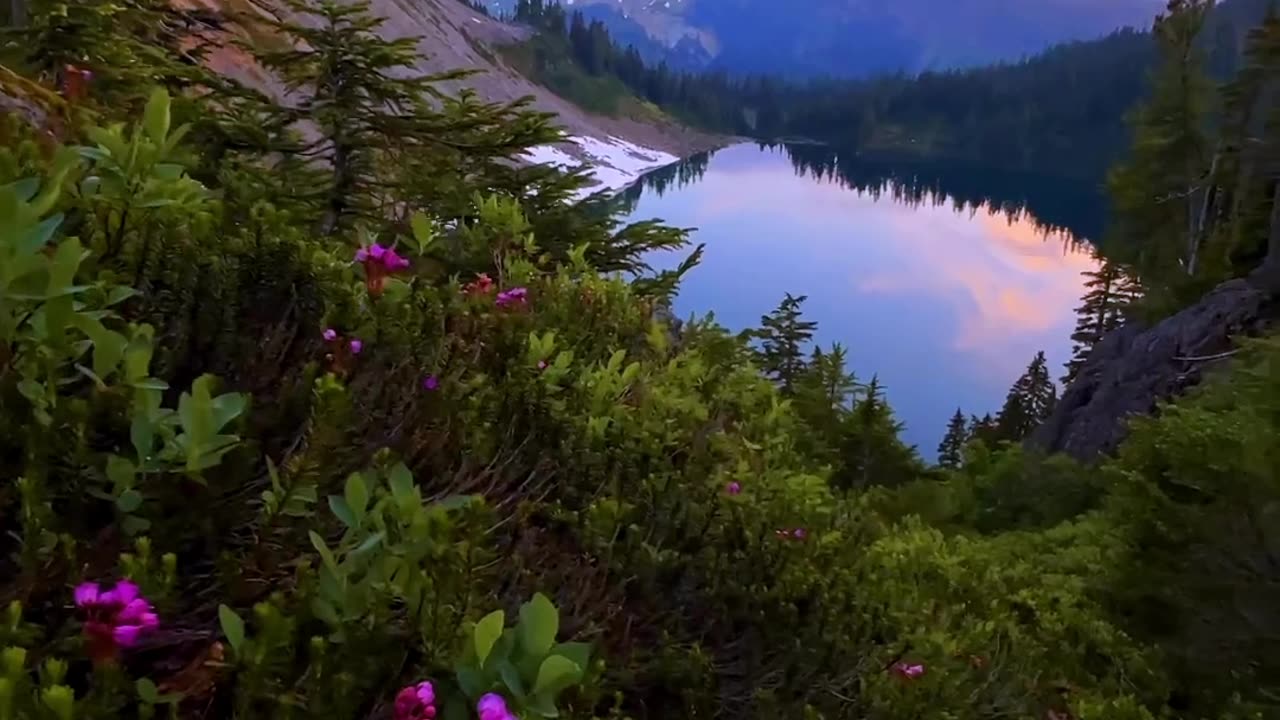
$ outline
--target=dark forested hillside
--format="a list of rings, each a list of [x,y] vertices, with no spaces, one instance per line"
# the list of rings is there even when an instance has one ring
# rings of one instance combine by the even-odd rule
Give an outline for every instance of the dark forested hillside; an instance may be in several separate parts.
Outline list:
[[[966,70],[887,75],[864,81],[813,80],[798,84],[767,75],[748,76],[678,70],[664,63],[646,63],[645,54],[613,36],[607,23],[541,0],[523,0],[517,4],[515,19],[541,27],[558,50],[542,50],[542,63],[530,69],[535,77],[555,78],[557,64],[575,63],[593,77],[616,77],[634,93],[693,123],[721,131],[765,139],[806,138],[866,152],[939,158],[987,167],[1069,177],[1100,185],[1106,171],[1130,142],[1127,112],[1144,96],[1157,53],[1150,33],[1124,29],[1096,40],[1069,43],[1053,47],[1025,60]],[[1266,5],[1256,0],[1232,0],[1214,11],[1196,41],[1212,79],[1226,79],[1236,69],[1246,30],[1261,19]]]

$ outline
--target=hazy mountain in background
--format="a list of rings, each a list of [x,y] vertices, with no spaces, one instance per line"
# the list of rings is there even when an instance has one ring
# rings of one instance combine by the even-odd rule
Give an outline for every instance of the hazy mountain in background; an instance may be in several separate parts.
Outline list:
[[[564,0],[563,4],[605,21],[616,38],[636,46],[648,60],[663,60],[682,69],[713,68],[745,73],[764,72],[795,76],[833,75],[854,76],[902,70],[909,72],[974,65],[1020,58],[1062,41],[1093,38],[1122,26],[1147,27],[1165,0],[921,0],[585,0]],[[491,0],[495,9],[511,11],[515,0]]]

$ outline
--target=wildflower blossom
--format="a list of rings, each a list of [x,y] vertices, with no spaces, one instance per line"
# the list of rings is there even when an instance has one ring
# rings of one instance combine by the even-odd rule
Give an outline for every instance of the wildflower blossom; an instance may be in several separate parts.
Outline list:
[[[424,379],[423,384],[424,389],[430,391],[434,391],[438,389],[439,385],[439,379],[434,375],[429,375]]]
[[[734,481],[727,484],[725,489],[727,494],[734,496],[740,494],[741,490],[741,486],[739,482]]]
[[[91,657],[99,663],[113,658],[119,648],[135,646],[143,634],[155,629],[159,623],[151,603],[141,596],[138,586],[129,580],[122,580],[115,583],[111,590],[103,590],[98,583],[84,583],[76,587],[74,594],[76,606],[86,615],[84,630]]]
[[[349,346],[350,350],[353,355],[357,355],[360,354],[363,348],[363,342],[358,339],[354,339],[350,341]]]
[[[436,716],[434,687],[428,680],[404,688],[398,693],[395,700],[393,716],[395,720],[427,720]]]
[[[803,528],[796,528],[792,533],[795,539],[801,540],[805,539],[807,535],[807,531]]]
[[[914,680],[924,675],[926,667],[922,664],[910,664],[903,662],[898,662],[893,667],[893,671],[903,678]]]
[[[476,280],[463,286],[463,292],[469,295],[486,294],[492,290],[493,282],[487,274],[482,273],[477,275]]]
[[[523,287],[517,287],[498,293],[496,300],[497,307],[524,306],[527,302],[527,289]]]
[[[517,720],[517,718],[509,711],[503,698],[499,695],[495,693],[486,693],[479,701],[477,705],[477,710],[479,714],[479,720]]]
[[[323,331],[322,338],[327,342],[332,342],[337,339],[338,335],[337,331],[332,328],[328,328]]]
[[[545,370],[547,368],[547,364],[545,360],[540,360],[537,365],[537,367],[541,372],[541,370]]]
[[[362,247],[356,252],[355,261],[364,266],[367,291],[374,296],[378,296],[384,291],[386,279],[391,275],[408,268],[409,260],[398,255],[393,248],[386,248],[376,243],[367,247]]]
[[[63,76],[61,86],[61,91],[65,99],[73,102],[84,98],[87,94],[89,84],[93,78],[93,72],[74,65],[68,64],[63,67]]]

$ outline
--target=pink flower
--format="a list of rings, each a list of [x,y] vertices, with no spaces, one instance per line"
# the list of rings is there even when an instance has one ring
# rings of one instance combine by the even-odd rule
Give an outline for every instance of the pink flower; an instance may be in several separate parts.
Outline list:
[[[740,483],[734,481],[727,484],[725,489],[726,493],[732,496],[738,495],[741,491],[741,487]]]
[[[893,671],[903,678],[914,680],[924,675],[926,667],[922,664],[910,664],[903,662],[899,662],[892,667]]]
[[[393,716],[394,720],[427,720],[436,716],[434,687],[428,680],[415,685],[407,686],[400,691],[395,699]]]
[[[545,360],[542,360],[538,362],[537,366],[540,371],[544,370],[547,368],[547,364]]]
[[[323,339],[327,342],[332,342],[337,339],[338,335],[336,330],[332,328],[328,328],[324,330],[322,335]]]
[[[798,528],[793,531],[793,535],[796,539],[803,540],[807,535],[807,531],[802,528]]]
[[[103,591],[97,583],[83,583],[74,589],[75,604],[86,615],[84,630],[90,654],[96,663],[113,660],[119,649],[136,645],[142,635],[158,627],[159,621],[150,602],[141,597],[138,586],[129,580],[120,580],[109,590]]]
[[[486,693],[479,701],[477,705],[477,709],[479,716],[479,720],[517,720],[513,714],[509,711],[503,698],[499,695],[495,693]]]
[[[353,355],[357,355],[360,354],[363,348],[363,342],[358,339],[354,339],[350,341],[349,346],[350,350]]]
[[[439,379],[434,375],[429,375],[424,379],[423,384],[424,389],[431,391],[438,389],[439,385]]]
[[[463,286],[462,290],[466,294],[470,295],[481,294],[486,294],[492,289],[493,283],[492,279],[485,273],[477,274],[476,280]]]
[[[384,291],[386,279],[392,274],[408,268],[410,263],[407,259],[398,255],[393,248],[386,248],[376,243],[367,247],[362,247],[355,253],[355,262],[363,265],[366,278],[366,288],[371,295],[378,296]]]
[[[527,289],[523,287],[517,287],[499,293],[496,298],[496,303],[498,307],[523,306],[527,303]]]

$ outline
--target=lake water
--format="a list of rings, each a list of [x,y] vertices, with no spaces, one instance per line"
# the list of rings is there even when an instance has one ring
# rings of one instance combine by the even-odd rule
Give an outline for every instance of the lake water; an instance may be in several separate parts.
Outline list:
[[[1097,233],[1103,222],[1099,194],[1080,183],[967,171],[961,168],[880,162],[815,146],[766,147],[744,143],[654,172],[622,195],[633,220],[660,218],[673,226],[697,228],[691,240],[707,245],[702,263],[686,276],[674,305],[679,316],[714,314],[717,320],[734,331],[757,326],[787,293],[809,296],[803,307],[806,318],[819,322],[814,340],[825,346],[838,341],[848,348],[850,367],[863,382],[878,374],[899,419],[905,423],[904,438],[930,460],[955,408],[977,415],[998,410],[1010,385],[1040,349],[1045,351],[1056,376],[1070,355],[1070,339],[1085,272],[1097,265],[1082,240]],[[685,253],[657,253],[649,260],[658,270],[675,267]]]

